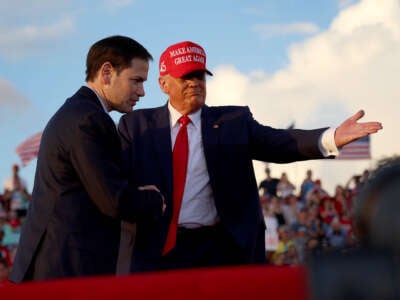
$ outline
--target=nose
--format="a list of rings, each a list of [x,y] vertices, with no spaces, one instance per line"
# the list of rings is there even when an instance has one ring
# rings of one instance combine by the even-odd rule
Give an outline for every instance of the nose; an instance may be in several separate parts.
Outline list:
[[[145,95],[144,86],[142,82],[141,82],[137,88],[137,91],[136,92],[139,97],[143,97]]]

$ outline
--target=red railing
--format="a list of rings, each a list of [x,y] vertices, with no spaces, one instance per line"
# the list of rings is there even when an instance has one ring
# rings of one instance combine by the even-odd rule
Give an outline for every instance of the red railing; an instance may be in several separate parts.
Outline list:
[[[98,300],[103,299],[121,300],[126,299],[182,299],[189,300],[204,299],[208,300],[215,299],[221,300],[228,299],[237,299],[252,300],[256,299],[299,300],[309,299],[309,291],[307,271],[304,267],[241,266],[237,267],[170,271],[135,274],[127,276],[93,277],[80,278],[18,284],[0,288],[1,299],[10,299],[14,300],[21,299],[61,300],[66,299],[81,300],[94,299]]]

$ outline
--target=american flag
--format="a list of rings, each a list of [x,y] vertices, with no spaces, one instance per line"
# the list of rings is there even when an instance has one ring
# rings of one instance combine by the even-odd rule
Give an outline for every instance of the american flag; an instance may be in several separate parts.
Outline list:
[[[356,159],[369,159],[371,158],[370,151],[370,137],[366,136],[344,146],[341,148],[340,153],[336,158],[337,159],[347,160]]]
[[[43,132],[39,132],[34,135],[30,137],[20,144],[18,146],[16,149],[16,152],[20,158],[22,163],[22,166],[27,166],[28,162],[37,157],[39,149],[42,133]]]

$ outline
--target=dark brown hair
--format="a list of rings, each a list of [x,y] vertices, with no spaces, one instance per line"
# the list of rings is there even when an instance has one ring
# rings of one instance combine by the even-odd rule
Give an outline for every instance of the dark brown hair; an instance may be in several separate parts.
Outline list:
[[[110,62],[115,69],[119,72],[129,67],[133,58],[139,58],[148,61],[154,60],[149,52],[138,42],[128,37],[116,35],[105,38],[92,45],[88,52],[86,62],[86,82],[93,80],[101,66],[106,62]]]

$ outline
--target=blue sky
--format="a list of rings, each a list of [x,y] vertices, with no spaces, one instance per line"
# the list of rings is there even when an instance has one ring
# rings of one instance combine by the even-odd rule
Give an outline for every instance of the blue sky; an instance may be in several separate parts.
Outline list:
[[[0,13],[0,119],[1,142],[0,177],[9,177],[11,164],[20,161],[14,150],[20,142],[42,129],[58,107],[84,83],[85,59],[90,45],[103,37],[116,34],[128,35],[142,43],[156,58],[151,64],[148,81],[145,86],[146,94],[135,108],[160,106],[165,103],[166,98],[159,90],[157,82],[157,64],[159,55],[170,44],[184,40],[191,40],[201,44],[208,54],[208,66],[215,74],[208,82],[208,104],[213,105],[233,104],[250,106],[257,120],[272,127],[287,127],[292,121],[300,128],[335,126],[361,108],[367,111],[366,120],[378,120],[384,122],[385,130],[373,139],[373,161],[299,163],[272,167],[273,175],[279,177],[282,171],[287,171],[291,179],[297,183],[303,179],[307,168],[313,168],[316,177],[320,177],[330,190],[336,182],[344,184],[351,175],[371,166],[376,159],[399,153],[400,145],[394,139],[395,130],[390,131],[399,115],[397,83],[394,77],[398,76],[400,56],[400,9],[398,0],[268,0],[221,0],[192,3],[178,0],[163,1],[145,0],[60,1],[8,0],[2,2]],[[32,189],[36,160],[20,171]],[[263,164],[255,163],[257,175],[261,181]],[[113,118],[118,121],[120,114],[112,113]]]

